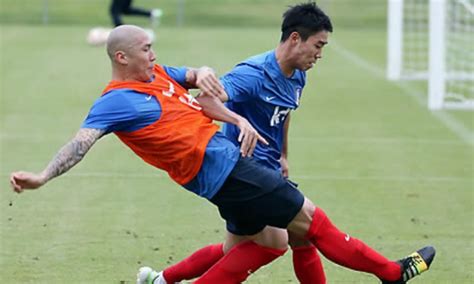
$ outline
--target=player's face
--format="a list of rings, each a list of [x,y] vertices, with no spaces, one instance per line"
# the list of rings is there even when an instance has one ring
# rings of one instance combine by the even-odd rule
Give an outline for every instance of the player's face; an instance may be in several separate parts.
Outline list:
[[[131,48],[129,56],[129,68],[130,72],[133,72],[133,76],[136,80],[145,82],[151,80],[153,73],[153,69],[155,58],[156,60],[155,54],[151,46],[151,41],[147,34],[144,33],[138,37],[135,45]]]
[[[328,43],[328,31],[321,31],[317,33],[308,37],[306,41],[303,41],[300,37],[300,40],[297,45],[295,51],[297,53],[296,60],[296,68],[305,71],[312,68],[316,62],[318,60],[322,58],[322,50],[324,46]]]

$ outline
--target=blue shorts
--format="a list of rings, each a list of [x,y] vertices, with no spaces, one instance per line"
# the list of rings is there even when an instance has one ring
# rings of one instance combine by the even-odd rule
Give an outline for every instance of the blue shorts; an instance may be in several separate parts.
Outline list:
[[[230,174],[222,187],[210,201],[218,207],[221,216],[226,220],[227,230],[232,233],[238,235],[252,235],[261,231],[264,227],[268,225],[281,228],[286,228],[303,206],[304,200],[304,196],[294,185],[281,175],[279,171],[273,170],[263,166],[251,158],[240,158],[236,165]]]

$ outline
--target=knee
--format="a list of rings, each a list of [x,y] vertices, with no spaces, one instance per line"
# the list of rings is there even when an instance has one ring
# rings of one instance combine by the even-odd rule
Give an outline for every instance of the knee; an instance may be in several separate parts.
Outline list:
[[[314,205],[309,199],[305,198],[305,200],[301,209],[290,223],[287,228],[291,232],[298,236],[300,238],[304,238],[309,229],[310,228],[315,210],[316,209]]]
[[[249,237],[245,236],[241,236],[233,234],[234,233],[227,232],[226,238],[223,247],[223,251],[226,255],[228,253],[230,249],[231,249],[238,244],[245,241],[249,240]]]
[[[306,198],[305,199],[304,203],[299,213],[298,214],[301,222],[308,226],[310,225],[313,219],[314,214],[316,210],[316,208],[312,201]]]
[[[285,250],[288,249],[288,235],[286,230],[278,228],[267,226],[265,229],[253,237],[253,240],[258,244],[262,246],[268,247],[281,250]]]
[[[312,220],[312,218],[315,212],[316,208],[312,201],[307,198],[305,198],[305,201],[303,205],[302,210],[309,219]]]

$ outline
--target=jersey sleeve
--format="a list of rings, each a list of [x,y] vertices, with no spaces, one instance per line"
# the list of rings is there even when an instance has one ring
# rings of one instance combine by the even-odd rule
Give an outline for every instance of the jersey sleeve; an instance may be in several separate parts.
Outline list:
[[[261,89],[263,78],[263,72],[257,68],[246,64],[236,66],[232,71],[221,77],[221,81],[228,96],[228,101],[242,102],[254,99],[258,97],[259,90]]]
[[[169,76],[179,84],[182,86],[185,86],[186,84],[186,73],[188,68],[186,67],[173,67],[162,65],[163,68],[168,75]]]
[[[125,94],[127,92],[135,92],[130,90],[118,90],[116,91],[112,91],[102,96],[95,101],[81,127],[82,128],[91,128],[103,130],[107,133],[118,131],[123,131],[129,128],[135,121],[138,112],[128,100]]]

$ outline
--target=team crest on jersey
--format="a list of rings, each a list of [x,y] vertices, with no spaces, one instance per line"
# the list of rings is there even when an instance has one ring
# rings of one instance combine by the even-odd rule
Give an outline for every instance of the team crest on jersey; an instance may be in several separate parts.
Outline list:
[[[297,89],[296,87],[295,94],[296,104],[299,105],[300,99],[302,92],[302,88],[298,87]]]
[[[281,108],[280,110],[280,106],[275,106],[273,114],[270,120],[270,126],[275,127],[273,126],[278,126],[281,122],[285,121],[286,118],[291,109],[287,108]]]

